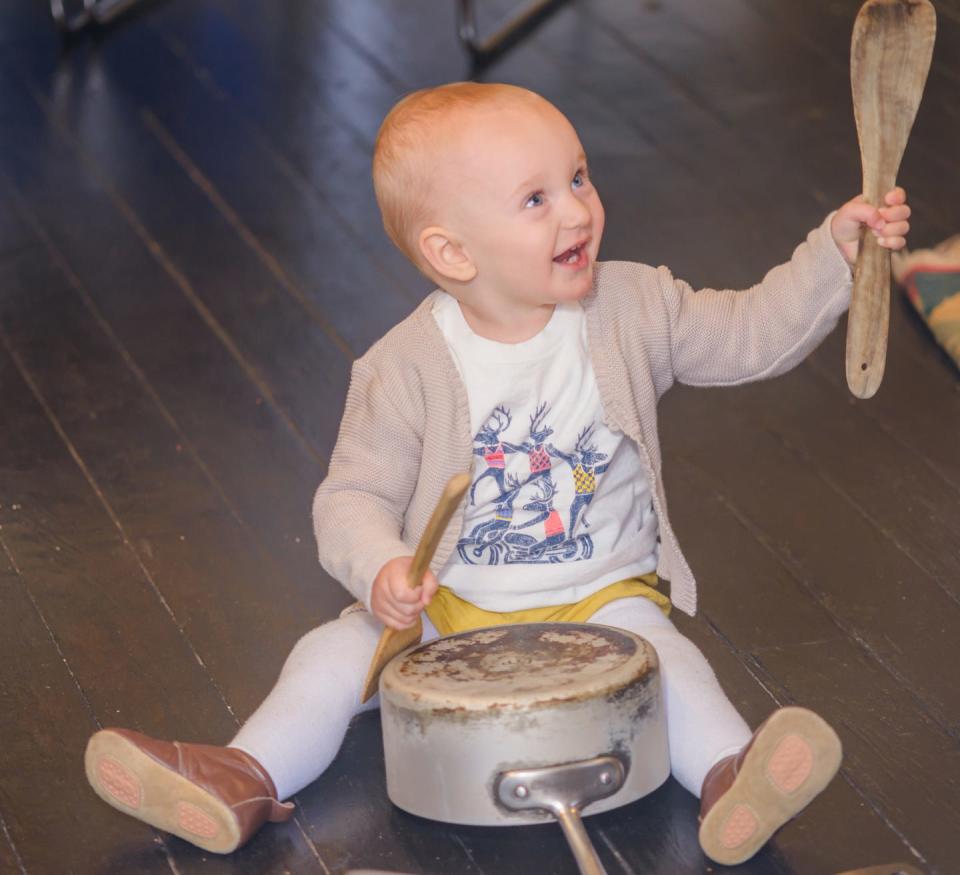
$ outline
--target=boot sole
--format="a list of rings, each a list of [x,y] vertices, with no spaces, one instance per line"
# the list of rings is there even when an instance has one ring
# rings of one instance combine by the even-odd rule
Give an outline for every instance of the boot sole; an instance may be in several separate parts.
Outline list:
[[[116,809],[163,831],[177,836],[205,850],[220,854],[230,853],[238,847],[240,839],[240,825],[231,807],[218,798],[151,757],[126,738],[109,730],[101,730],[91,737],[85,752],[85,768],[88,781],[99,797]]]
[[[704,853],[714,861],[726,865],[738,864],[750,858],[769,840],[773,833],[808,805],[829,783],[839,769],[842,757],[841,743],[833,729],[815,713],[804,708],[788,707],[774,713],[754,741],[731,787],[714,805],[700,823],[699,840]]]

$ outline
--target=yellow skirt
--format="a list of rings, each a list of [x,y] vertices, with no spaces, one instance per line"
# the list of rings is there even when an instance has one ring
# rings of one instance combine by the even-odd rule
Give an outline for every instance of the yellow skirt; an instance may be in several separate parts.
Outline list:
[[[426,614],[442,636],[483,627],[517,623],[550,622],[585,622],[604,605],[618,599],[633,597],[642,597],[650,599],[669,617],[671,606],[669,598],[657,589],[658,579],[654,572],[638,577],[617,581],[576,603],[508,612],[495,612],[484,610],[458,597],[448,588],[441,586],[426,609]]]

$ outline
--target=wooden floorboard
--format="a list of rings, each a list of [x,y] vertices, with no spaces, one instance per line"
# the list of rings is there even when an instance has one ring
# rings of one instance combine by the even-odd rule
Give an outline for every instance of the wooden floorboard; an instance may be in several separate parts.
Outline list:
[[[4,509],[2,586],[5,624],[2,685],[6,701],[17,701],[19,710],[4,709],[2,771],[5,825],[23,872],[91,871],[103,857],[125,859],[145,872],[172,873],[165,850],[150,829],[139,823],[126,830],[112,818],[89,808],[89,795],[70,774],[77,771],[87,737],[98,726],[95,703],[101,697],[79,659],[73,659],[78,629],[62,622],[55,609],[48,610],[52,582],[74,580],[63,568],[80,569],[72,543],[51,543],[56,526],[48,525],[48,538],[37,537],[38,528],[26,504]],[[40,423],[44,417],[28,395],[8,354],[2,353],[4,397],[20,415],[34,415]],[[18,458],[22,465],[25,454],[44,459],[54,485],[70,486],[56,476],[57,460],[46,453],[41,427],[31,428],[31,443]],[[19,533],[21,512],[29,518],[25,527],[39,547],[33,551],[23,545]],[[49,840],[52,835],[69,836],[71,858],[65,864],[63,844]],[[97,629],[88,624],[87,648],[97,647]],[[49,449],[59,456],[60,444],[51,427]],[[65,556],[59,569],[46,554]],[[30,495],[41,505],[46,496]],[[29,720],[17,719],[26,712],[34,716]],[[80,581],[95,590],[89,577]],[[3,448],[8,454],[13,448],[8,441]],[[56,803],[50,804],[51,794],[56,794]],[[124,659],[136,656],[127,650]]]
[[[342,351],[319,326],[304,317],[300,308],[286,307],[288,296],[223,216],[197,188],[136,115],[125,119],[106,113],[105,124],[117,132],[115,138],[74,139],[72,124],[63,118],[70,107],[59,107],[42,94],[39,99],[58,131],[63,124],[69,145],[77,145],[84,167],[100,183],[137,234],[207,322],[265,398],[311,444],[332,446],[337,426],[325,413],[327,401],[334,410],[342,406],[349,364]],[[290,410],[292,399],[315,397],[321,402],[297,413]],[[183,223],[181,209],[196,219],[193,224]],[[273,354],[264,355],[263,344],[268,344]]]
[[[883,815],[932,865],[947,872],[956,865],[956,823],[960,814],[955,787],[955,768],[958,757],[956,739],[937,732],[934,725],[914,708],[907,690],[863,655],[850,650],[842,642],[817,642],[809,647],[778,648],[758,654],[757,662],[781,683],[795,701],[807,701],[816,695],[820,712],[844,734],[845,771],[867,800],[875,804]],[[914,812],[920,809],[930,810],[933,804],[939,815],[916,822]]]
[[[27,686],[8,690],[34,719],[20,728],[27,751],[42,738],[44,747],[33,751],[47,776],[18,792],[12,777],[28,778],[13,747],[8,765],[11,812],[36,829],[56,832],[66,804],[73,813],[83,810],[66,795],[51,808],[50,792],[67,774],[79,777],[85,740],[100,725],[125,725],[163,736],[230,739],[239,722],[226,696],[242,689],[257,698],[255,668],[270,671],[261,683],[260,696],[268,689],[280,663],[263,657],[276,637],[264,631],[277,617],[243,601],[261,646],[245,661],[234,624],[216,654],[217,628],[230,613],[230,600],[221,597],[215,607],[204,606],[221,574],[206,565],[199,552],[208,551],[214,564],[233,563],[224,576],[235,587],[242,587],[241,568],[257,566],[238,538],[216,549],[207,523],[212,513],[182,501],[186,515],[165,514],[159,526],[143,527],[123,506],[131,490],[141,489],[139,505],[145,512],[158,492],[138,474],[153,471],[136,430],[145,418],[137,395],[125,399],[121,362],[103,362],[101,352],[84,344],[98,333],[70,323],[78,305],[57,298],[69,290],[48,262],[25,257],[3,265],[4,400],[22,428],[4,431],[5,490],[16,499],[0,509],[4,548],[56,648],[58,655],[5,661],[6,665],[66,665],[91,713],[53,719],[32,700],[41,689],[38,678],[26,676]],[[279,872],[294,864],[317,871],[312,850],[293,824],[268,840],[271,850],[254,849],[230,863],[215,864],[224,871]],[[143,836],[136,853],[127,841],[110,846],[119,871],[153,871],[140,858],[157,850],[153,832],[137,823],[130,837]],[[27,839],[24,855],[36,845],[48,856],[29,871],[58,871],[52,861],[63,850],[42,840],[40,830]],[[172,842],[177,871],[195,871],[202,854],[182,843]],[[89,872],[106,849],[95,846],[91,857],[74,860],[65,871]],[[177,484],[180,499],[190,491],[192,477],[172,474],[162,492]],[[64,829],[83,839],[84,819],[74,814]],[[52,356],[46,345],[47,330],[64,339]],[[111,388],[94,399],[85,390],[91,385]],[[43,693],[52,707],[59,707],[61,697]],[[119,426],[125,440],[108,437]],[[181,556],[171,555],[170,544],[179,545]],[[49,376],[61,374],[56,385],[47,385]],[[108,834],[121,838],[112,822]],[[217,654],[234,657],[219,664]],[[228,672],[243,683],[230,684]],[[41,477],[22,475],[39,469]],[[25,302],[13,293],[24,289]],[[163,522],[175,528],[164,533]]]
[[[722,491],[712,489],[707,474],[687,463],[676,465],[671,485],[681,536],[688,524],[704,531],[690,559],[701,569],[700,582],[704,591],[702,618],[782,702],[802,703],[830,716],[841,735],[846,751],[858,750],[862,764],[877,754],[875,748],[864,747],[858,726],[862,705],[861,696],[847,693],[847,685],[861,686],[869,677],[869,688],[887,685],[900,689],[896,698],[878,697],[866,718],[890,726],[906,720],[918,751],[930,751],[931,763],[950,764],[949,750],[956,748],[956,737],[929,715],[909,684],[902,684],[857,629],[849,629],[849,618],[839,615],[834,601],[837,585],[827,598],[811,590],[811,584],[783,558],[783,546],[756,537],[757,525],[746,518]],[[941,793],[949,796],[957,778],[951,766],[937,776],[905,768],[892,774],[889,764],[874,769],[854,767],[848,757],[844,775],[857,787],[860,774],[870,770],[873,778],[860,801],[905,833],[909,819],[898,804],[890,805],[898,792],[926,794],[939,783]],[[821,684],[796,685],[807,653],[817,653]],[[953,825],[949,818],[935,820],[941,860],[953,839]],[[828,831],[832,812],[808,811],[815,828]],[[781,652],[795,655],[800,668],[781,674]],[[763,717],[750,702],[737,704],[754,722]],[[818,656],[824,650],[832,655],[829,661]],[[692,635],[703,646],[703,635]],[[718,668],[721,678],[730,676]]]
[[[789,436],[769,433],[761,420],[748,436],[723,426],[729,409],[716,392],[701,392],[698,402],[713,413],[718,427],[709,443],[691,448],[688,458],[723,491],[799,578],[804,580],[818,599],[826,601],[840,622],[857,635],[911,685],[919,699],[936,711],[945,728],[953,724],[960,711],[960,702],[951,680],[936,669],[954,634],[960,634],[960,609],[953,596],[882,528],[836,488],[836,479],[825,475],[788,444]],[[929,524],[936,539],[935,552],[946,551],[956,541],[933,520]],[[923,636],[926,647],[914,649],[905,646],[915,636]],[[721,454],[728,464],[717,468],[711,460]],[[906,540],[908,525],[897,527],[896,534]],[[940,512],[949,514],[953,503],[945,500]],[[739,477],[735,472],[750,469],[750,478]],[[688,451],[677,439],[673,450]]]
[[[219,743],[257,706],[298,635],[335,614],[349,598],[316,564],[308,510],[334,440],[352,359],[413,307],[429,287],[382,234],[368,172],[373,139],[383,114],[406,90],[468,77],[469,65],[455,38],[455,4],[428,0],[150,1],[138,16],[61,48],[42,1],[0,7],[0,382],[7,428],[0,431],[0,608],[10,633],[0,638],[0,691],[13,706],[0,715],[0,872],[339,872],[362,866],[426,873],[574,872],[575,866],[556,827],[493,830],[432,823],[401,813],[386,798],[377,714],[358,717],[332,767],[299,795],[296,822],[268,828],[239,854],[218,859],[124,818],[96,800],[81,776],[82,745],[95,727],[119,722],[165,736]],[[836,725],[847,753],[840,779],[739,873],[817,875],[900,858],[942,875],[957,869],[960,703],[949,669],[960,627],[960,386],[955,369],[899,295],[893,302],[887,372],[879,394],[867,403],[850,398],[843,378],[843,325],[798,369],[774,382],[724,390],[674,389],[660,408],[665,474],[674,522],[701,585],[701,615],[677,623],[707,654],[732,699],[754,725],[779,703],[808,703]],[[858,2],[572,0],[480,76],[527,85],[553,99],[578,126],[608,213],[603,256],[665,264],[696,286],[748,287],[859,186],[859,170],[848,83],[849,32]],[[957,154],[960,8],[941,0],[938,41],[926,97],[900,174],[915,210],[911,246],[929,245],[960,229]],[[672,781],[650,797],[586,822],[609,873],[711,872],[696,843],[696,801]],[[489,31],[513,0],[483,0],[480,25]]]
[[[301,187],[319,197],[320,211],[334,217],[334,240],[345,231],[393,280],[382,286],[385,304],[393,294],[404,295],[412,304],[422,296],[422,278],[380,232],[370,175],[370,156],[374,136],[385,111],[401,92],[385,84],[374,69],[323,27],[308,28],[306,20],[315,13],[311,5],[303,5],[295,19],[263,21],[253,6],[243,16],[229,16],[230,8],[211,3],[202,7],[172,4],[160,10],[153,21],[158,37],[168,45],[205,91],[222,93],[233,117],[256,133],[258,142],[268,144],[275,164]],[[237,81],[235,57],[250,59],[258,74],[249,80]],[[318,69],[314,52],[308,50],[310,35],[322,41],[324,65]],[[205,32],[216,27],[221,51],[209,52],[205,45]],[[315,283],[318,275],[343,269],[336,261],[309,278]],[[278,52],[287,53],[287,62],[281,66],[270,61]],[[290,39],[302,46],[301,51],[287,52]],[[368,324],[378,325],[376,312],[367,312]],[[296,248],[296,258],[302,260],[310,254]],[[350,314],[350,304],[344,302],[338,309]],[[318,227],[322,232],[329,222],[323,221]],[[355,261],[350,274],[358,269]]]
[[[268,689],[299,629],[301,633],[317,623],[318,603],[310,588],[285,579],[282,569],[258,551],[248,529],[225,511],[219,496],[177,447],[176,438],[131,375],[125,373],[121,357],[106,341],[74,292],[47,263],[20,266],[17,277],[7,283],[7,305],[18,303],[11,293],[18,288],[26,296],[43,287],[46,293],[36,308],[19,307],[17,315],[4,321],[8,342],[76,450],[144,570],[155,583],[178,622],[196,642],[197,655],[242,714],[250,713],[258,702],[257,691]],[[255,603],[265,581],[269,581],[282,597],[275,611],[264,613]],[[63,362],[54,358],[44,340],[48,329],[71,339],[71,345],[62,344]],[[74,362],[70,381],[49,379],[69,361]],[[158,520],[155,504],[159,495],[173,506]],[[109,395],[102,390],[107,373],[111,383]],[[248,628],[250,634],[238,637],[237,628]],[[278,639],[277,629],[284,629],[286,637]]]
[[[22,207],[45,232],[51,251],[59,254],[85,297],[85,302],[109,328],[124,358],[134,363],[158,399],[176,433],[171,445],[194,458],[204,476],[304,585],[317,571],[309,521],[305,511],[324,468],[318,457],[263,398],[188,299],[131,228],[104,192],[86,177],[76,153],[55,138],[39,152],[36,145],[43,129],[40,112],[24,91],[13,86],[5,94],[8,103],[18,96],[23,102],[22,126],[10,131],[9,145],[0,161],[17,184]],[[109,282],[104,281],[103,246],[111,247]],[[67,209],[81,218],[66,223],[60,218]],[[282,495],[282,501],[264,502],[264,494]],[[276,455],[276,461],[266,468],[260,460]],[[41,171],[37,161],[46,161],[47,173]]]

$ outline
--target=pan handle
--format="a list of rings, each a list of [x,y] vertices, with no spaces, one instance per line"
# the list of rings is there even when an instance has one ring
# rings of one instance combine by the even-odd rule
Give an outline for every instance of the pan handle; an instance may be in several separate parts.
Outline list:
[[[510,810],[540,809],[551,812],[559,822],[582,875],[607,875],[584,827],[580,813],[589,804],[612,795],[622,787],[627,772],[621,760],[613,756],[606,755],[587,760],[541,768],[511,770],[500,773],[496,781],[495,792],[500,803]]]
[[[559,822],[580,870],[581,875],[606,875],[606,871],[603,867],[598,857],[591,841],[585,829],[578,809],[574,807],[561,807],[553,812]]]

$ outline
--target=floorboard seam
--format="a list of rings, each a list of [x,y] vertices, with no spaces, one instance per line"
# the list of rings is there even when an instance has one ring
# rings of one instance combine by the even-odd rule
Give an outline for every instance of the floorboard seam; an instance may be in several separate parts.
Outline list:
[[[10,548],[0,533],[0,547],[21,584],[22,588],[34,611],[47,633],[49,639],[72,681],[75,688],[96,729],[102,729],[103,725],[78,678],[72,668],[44,614],[25,579]],[[17,860],[23,875],[27,875],[28,871],[25,866],[10,835],[1,811],[0,813],[0,829],[4,834]],[[172,858],[165,838],[159,831],[153,830],[163,849],[168,864],[174,874],[178,871]],[[0,331],[0,340],[19,368],[19,364],[11,352],[5,335]]]
[[[763,530],[746,517],[718,487],[713,476],[685,457],[685,462],[699,472],[702,477],[713,484],[714,493],[718,501],[727,508],[731,515],[778,563],[806,596],[812,600],[842,632],[857,644],[863,652],[901,686],[923,714],[951,739],[960,740],[960,732],[952,726],[946,716],[939,713],[939,709],[925,701],[916,694],[911,684],[854,629],[850,627],[830,609],[825,599],[816,592],[795,562],[780,552]]]
[[[817,466],[815,458],[801,448],[792,443],[787,435],[770,428],[765,430],[785,449],[800,458],[826,486],[839,496],[857,513],[901,553],[906,557],[950,600],[960,607],[960,595],[951,591],[942,579],[939,573],[925,566],[921,560],[888,528],[875,518],[832,477]]]
[[[881,429],[885,435],[902,447],[909,451],[912,456],[918,459],[925,465],[941,480],[956,491],[960,498],[960,483],[955,480],[924,453],[922,445],[916,445],[908,443],[894,431],[888,422],[881,417],[874,414],[870,405],[866,404],[856,404],[855,408],[858,414],[870,422],[872,426]],[[830,376],[826,368],[812,357],[808,357],[803,364],[808,367],[816,378],[830,386],[835,387],[839,386],[839,381]]]
[[[188,50],[176,36],[161,26],[152,23],[151,27],[159,40],[179,59],[189,73],[199,81],[200,85],[226,104],[230,112],[240,125],[245,128],[253,141],[268,153],[278,169],[303,193],[317,200],[334,214],[342,227],[357,243],[362,249],[366,249],[366,242],[363,231],[341,213],[334,201],[319,189],[275,146],[271,137],[257,125],[246,119],[235,103],[235,97],[221,89],[212,74],[193,60]],[[410,288],[406,282],[398,278],[389,267],[371,250],[367,250],[370,261],[387,281],[389,290],[399,296],[405,302],[417,304],[424,298],[421,290]],[[324,108],[324,116],[337,123],[352,136],[360,148],[372,158],[373,143],[361,131],[339,115],[333,116]]]
[[[352,361],[355,353],[333,325],[299,285],[284,269],[276,258],[246,225],[208,177],[199,169],[183,148],[151,110],[141,107],[140,114],[143,124],[196,186],[231,226],[243,242],[250,249],[276,280],[318,325],[348,361]]]
[[[24,576],[7,542],[0,532],[0,549],[5,555],[36,615],[46,631],[48,637],[71,679],[94,725],[98,729],[103,728],[91,703],[82,685],[73,670],[65,655],[55,634]],[[7,349],[6,337],[0,333],[0,340]]]
[[[191,283],[178,269],[159,242],[155,240],[132,208],[104,174],[96,160],[89,156],[54,114],[45,95],[27,78],[21,74],[21,78],[31,96],[43,111],[54,130],[90,170],[114,205],[140,239],[146,248],[181,291],[213,334],[226,349],[249,381],[272,408],[287,428],[309,454],[326,469],[329,461],[313,444],[290,413],[279,401],[272,388],[254,364],[248,361],[237,343],[199,296]]]
[[[0,811],[0,832],[2,832],[11,851],[16,861],[19,871],[23,875],[30,875],[11,836],[2,813]]]
[[[833,67],[844,82],[849,72],[849,63],[844,55],[844,63],[838,62],[836,53],[824,50],[817,40],[809,38],[781,18],[780,22],[790,42],[821,58],[823,62]],[[938,166],[943,173],[954,173],[954,168],[944,161],[940,152],[926,148],[925,144],[919,144],[920,153],[925,161],[929,161]],[[770,12],[776,10],[776,5],[765,4],[762,9],[757,7],[755,0],[746,0],[747,8],[766,24],[769,20]],[[928,207],[938,218],[937,223],[942,230],[946,230],[943,220],[946,216],[935,206],[931,203]],[[958,78],[944,65],[940,65],[938,69],[945,77],[956,83]],[[851,36],[857,11],[855,7],[851,7],[848,23]],[[938,2],[937,6],[938,10],[943,4]],[[936,63],[936,52],[933,61]],[[955,233],[954,229],[947,233]]]
[[[757,142],[755,138],[744,135],[742,126],[713,109],[685,79],[666,68],[629,37],[625,36],[599,14],[585,6],[581,8],[613,39],[624,47],[628,52],[641,60],[667,79],[679,92],[698,108],[728,131],[734,141],[755,150]],[[711,42],[711,35],[702,33],[686,18],[683,24],[704,41]],[[943,162],[939,154],[933,154],[932,161]],[[803,39],[797,38],[800,44],[808,47]],[[944,225],[942,215],[938,223],[943,229]],[[952,168],[944,167],[944,172],[951,172]],[[837,146],[834,151],[845,155]],[[934,210],[932,205],[927,209]],[[916,207],[916,200],[912,201]],[[851,29],[853,21],[851,17]],[[931,158],[928,153],[926,157]]]
[[[485,875],[484,870],[479,866],[474,858],[472,851],[458,834],[453,833],[452,836],[456,844],[458,844],[464,852],[471,864],[481,875]]]
[[[924,865],[930,865],[922,853],[912,844],[904,833],[885,814],[882,808],[875,803],[871,797],[856,781],[848,770],[841,769],[840,773],[841,777],[875,814],[897,837],[912,856]]]
[[[795,44],[820,57],[827,63],[837,68],[843,67],[832,52],[824,51],[816,41],[796,32],[789,24],[780,19],[790,38]],[[939,0],[934,4],[938,15],[960,21],[960,14],[950,9],[946,2]],[[755,0],[746,0],[747,7],[759,17],[766,19],[773,8],[768,4],[764,4],[762,9],[758,8]],[[937,71],[951,81],[956,82],[960,80],[947,64],[938,64],[939,59],[935,54],[933,64],[937,64]],[[851,35],[857,10],[855,6],[850,7],[849,24]]]
[[[331,871],[323,859],[316,845],[310,837],[305,828],[299,815],[296,815],[293,819],[300,833],[325,875],[332,875]],[[300,804],[295,795],[292,799],[299,808]]]
[[[761,688],[777,707],[782,707],[784,703],[782,694],[778,696],[771,686],[770,681],[775,680],[751,655],[740,650],[710,617],[707,612],[701,611],[700,616],[709,630],[737,660],[755,683]],[[761,674],[766,675],[769,680],[765,681]]]
[[[412,90],[410,84],[383,62],[361,42],[333,16],[325,14],[324,19],[331,29],[355,54],[361,58],[390,85],[404,93]],[[465,56],[464,60],[466,65],[467,61]]]
[[[630,866],[628,862],[615,846],[604,830],[598,828],[595,832],[599,836],[623,871],[627,875],[638,875],[637,870]]]
[[[751,654],[744,654],[707,614],[703,613],[703,619],[709,629],[738,660],[779,706],[796,703],[782,683],[760,662]],[[841,768],[839,773],[841,777],[863,801],[897,837],[908,851],[918,860],[926,866],[927,862],[923,856],[909,841],[903,832],[891,821],[882,808],[855,780],[848,769]],[[761,674],[765,676],[781,690],[780,695],[775,694],[761,678]]]
[[[113,330],[82,282],[75,273],[38,218],[27,204],[4,172],[0,171],[0,183],[6,190],[8,195],[21,216],[37,235],[53,262],[80,298],[83,305],[114,348],[176,436],[183,449],[199,468],[236,521],[248,528],[239,511],[230,500],[213,474],[205,464],[188,436],[184,433],[173,415],[164,403],[132,355]]]
[[[124,546],[131,554],[152,591],[176,628],[189,652],[201,667],[209,683],[237,726],[240,726],[237,716],[199,654],[186,634],[185,630],[142,560],[111,504],[36,384],[17,353],[10,344],[5,332],[0,328],[0,341],[13,360],[18,371],[34,397],[107,514],[117,531]]]

